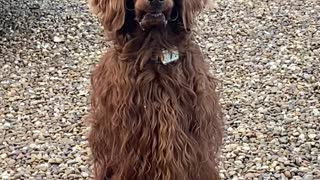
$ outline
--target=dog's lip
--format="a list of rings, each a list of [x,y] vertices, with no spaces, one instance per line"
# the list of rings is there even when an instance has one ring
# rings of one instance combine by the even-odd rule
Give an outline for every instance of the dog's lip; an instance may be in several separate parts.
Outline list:
[[[141,20],[148,19],[164,19],[165,21],[166,17],[164,14],[165,13],[160,12],[147,12],[149,13],[145,13],[142,17]]]
[[[162,26],[166,27],[167,24],[169,19],[171,10],[169,8],[168,10],[160,11],[150,11],[136,10],[136,17],[135,19],[139,24],[142,30],[144,31],[153,27],[158,27]]]
[[[145,18],[149,18],[156,19],[158,18],[161,19],[159,18],[163,19],[161,18],[167,19],[168,17],[167,13],[168,14],[166,11],[162,12],[151,12],[139,11],[139,13],[137,15],[136,20],[139,22],[143,21]]]

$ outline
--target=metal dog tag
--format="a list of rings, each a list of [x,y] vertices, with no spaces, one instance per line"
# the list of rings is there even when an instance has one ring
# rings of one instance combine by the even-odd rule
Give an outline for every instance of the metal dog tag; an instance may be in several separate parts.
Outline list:
[[[175,50],[171,52],[167,51],[169,50],[164,50],[163,53],[163,58],[162,62],[165,66],[166,65],[170,63],[178,60],[179,58],[179,52]]]

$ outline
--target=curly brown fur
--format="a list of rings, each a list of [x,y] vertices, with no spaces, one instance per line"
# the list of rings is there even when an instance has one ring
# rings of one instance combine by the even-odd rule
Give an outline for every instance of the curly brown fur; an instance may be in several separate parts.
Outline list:
[[[169,23],[165,28],[147,31],[143,31],[139,25],[134,19],[137,13],[131,10],[134,6],[136,10],[140,0],[91,0],[91,6],[102,22],[109,37],[113,39],[114,47],[108,50],[94,71],[92,77],[92,95],[91,99],[92,107],[90,114],[91,130],[89,136],[89,143],[92,153],[95,179],[100,180],[108,179],[117,180],[219,180],[217,154],[222,141],[222,125],[221,113],[216,90],[216,81],[210,74],[208,70],[208,64],[204,61],[199,48],[192,40],[191,30],[195,13],[199,12],[206,3],[206,0],[171,0],[178,11],[179,18]],[[179,50],[180,60],[166,65],[152,61],[153,57],[162,55],[161,49],[171,50],[175,49]]]

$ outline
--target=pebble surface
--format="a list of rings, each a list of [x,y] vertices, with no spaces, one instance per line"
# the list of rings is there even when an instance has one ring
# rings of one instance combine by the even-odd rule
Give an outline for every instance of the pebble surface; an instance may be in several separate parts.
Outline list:
[[[273,179],[315,180],[320,179],[320,61],[320,3],[316,0],[297,1],[293,0],[284,1],[242,0],[217,0],[210,9],[201,14],[198,19],[197,40],[202,48],[203,52],[212,65],[212,71],[221,81],[220,93],[226,121],[224,146],[221,153],[221,176],[225,179],[241,180],[246,179],[266,180]],[[88,110],[88,95],[90,72],[108,45],[96,18],[89,14],[86,0],[24,0],[10,1],[0,0],[0,180],[19,179],[37,180],[46,179],[88,179],[92,175],[88,166],[89,154],[86,137],[88,130],[87,125],[82,121]]]

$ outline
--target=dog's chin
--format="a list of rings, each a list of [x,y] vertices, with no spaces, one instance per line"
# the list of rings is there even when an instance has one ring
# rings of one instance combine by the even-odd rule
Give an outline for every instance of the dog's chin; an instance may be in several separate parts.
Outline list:
[[[164,13],[145,13],[142,17],[140,21],[139,20],[139,24],[141,28],[141,29],[145,31],[153,29],[161,29],[166,27],[167,25],[168,19],[166,14]]]

